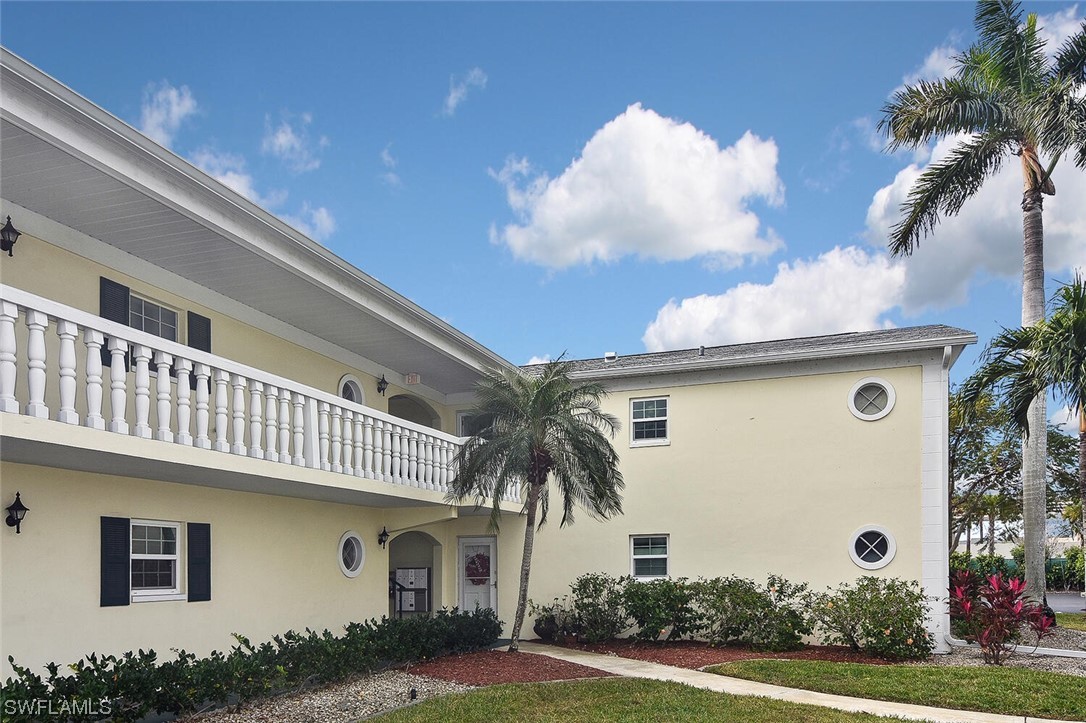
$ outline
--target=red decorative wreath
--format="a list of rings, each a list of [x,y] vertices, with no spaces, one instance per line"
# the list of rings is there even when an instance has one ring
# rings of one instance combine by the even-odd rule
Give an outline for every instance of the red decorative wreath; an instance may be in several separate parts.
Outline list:
[[[474,585],[481,585],[488,584],[490,579],[490,559],[488,555],[484,553],[477,553],[466,558],[464,568],[467,579]]]

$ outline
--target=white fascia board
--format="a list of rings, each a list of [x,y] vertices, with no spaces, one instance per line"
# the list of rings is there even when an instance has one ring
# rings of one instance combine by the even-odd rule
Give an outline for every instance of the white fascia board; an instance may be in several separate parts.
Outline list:
[[[147,138],[134,129],[6,49],[0,47],[0,112],[5,120],[66,152],[246,249],[307,280],[328,293],[399,327],[404,333],[479,372],[492,368],[515,369],[513,364],[353,266],[181,158]]]
[[[570,377],[581,379],[610,379],[671,374],[678,372],[686,372],[781,364],[790,364],[811,361],[860,356],[909,352],[943,348],[948,346],[954,348],[951,364],[956,360],[965,346],[978,342],[975,334],[885,343],[871,343],[818,350],[804,350],[730,359],[706,359],[686,360],[632,367],[575,371]]]

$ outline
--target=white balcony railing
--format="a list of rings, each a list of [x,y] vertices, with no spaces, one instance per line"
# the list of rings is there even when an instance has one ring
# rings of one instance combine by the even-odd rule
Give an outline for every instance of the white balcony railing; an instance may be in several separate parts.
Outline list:
[[[454,462],[462,440],[254,368],[181,345],[8,286],[0,285],[0,412],[22,414],[122,434],[386,482],[391,484],[444,492],[455,475]],[[106,345],[111,364],[102,365],[102,345]]]

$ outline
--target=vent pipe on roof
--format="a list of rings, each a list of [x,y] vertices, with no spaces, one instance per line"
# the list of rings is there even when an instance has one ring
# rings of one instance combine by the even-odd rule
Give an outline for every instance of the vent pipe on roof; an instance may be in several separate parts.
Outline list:
[[[705,351],[705,347],[706,346],[702,345],[699,348],[699,356],[704,356]]]
[[[615,361],[617,357],[617,353],[612,351],[613,352],[606,352],[604,355],[604,360],[607,362],[611,362]]]

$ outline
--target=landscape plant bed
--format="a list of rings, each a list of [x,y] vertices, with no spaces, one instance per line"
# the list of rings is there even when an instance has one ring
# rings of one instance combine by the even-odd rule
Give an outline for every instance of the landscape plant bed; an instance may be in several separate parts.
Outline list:
[[[511,653],[505,650],[485,650],[466,654],[445,656],[410,666],[411,673],[472,686],[485,686],[512,683],[544,682],[605,677],[612,677],[611,673],[570,662],[535,654],[521,652]]]
[[[798,651],[784,652],[756,651],[745,645],[714,647],[699,641],[671,641],[647,643],[624,639],[618,639],[605,642],[588,644],[576,643],[548,643],[556,646],[596,653],[612,655],[689,669],[699,669],[706,666],[751,659],[778,659],[815,660],[886,665],[889,661],[842,646],[807,646]]]

